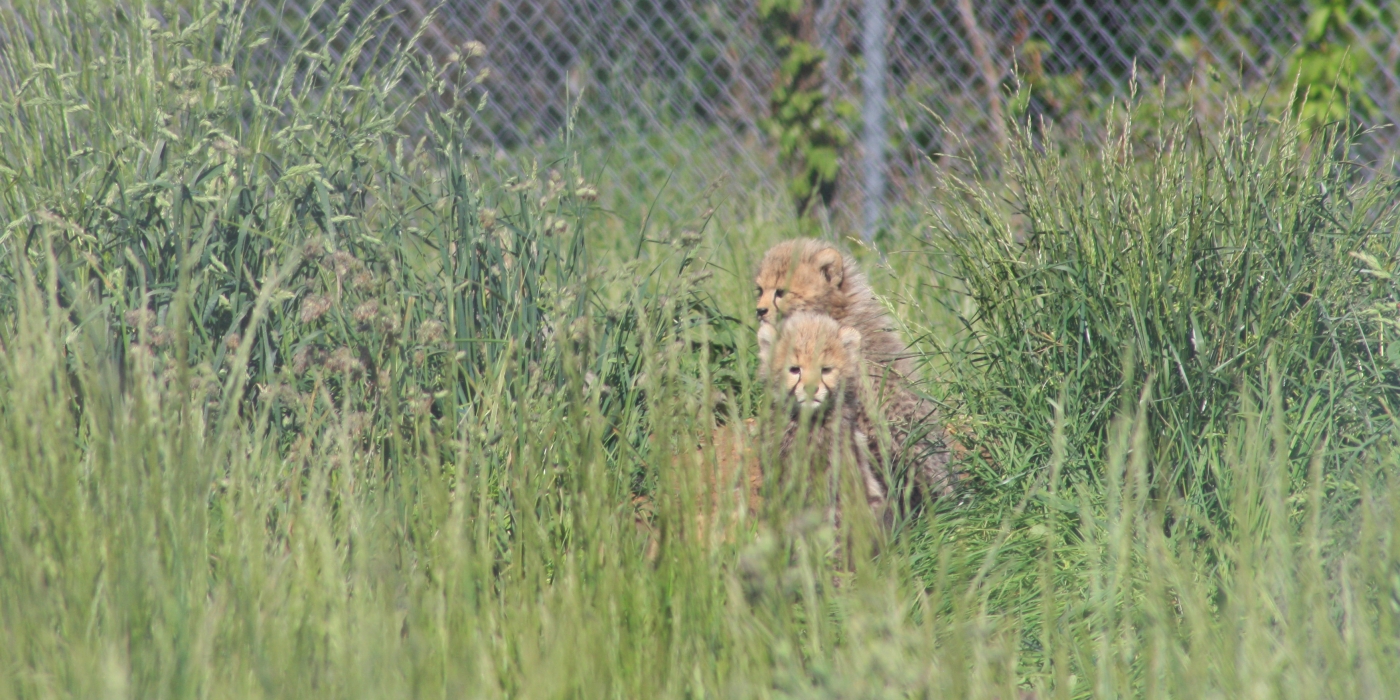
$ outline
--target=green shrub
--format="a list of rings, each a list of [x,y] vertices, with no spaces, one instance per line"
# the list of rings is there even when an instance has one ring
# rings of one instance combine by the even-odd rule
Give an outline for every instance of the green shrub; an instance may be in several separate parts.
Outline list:
[[[1096,483],[1108,422],[1125,394],[1134,395],[1144,379],[1154,387],[1148,413],[1155,484],[1208,500],[1226,475],[1218,459],[1230,421],[1240,411],[1239,388],[1266,385],[1270,370],[1281,376],[1283,401],[1296,432],[1292,446],[1293,477],[1319,449],[1331,458],[1356,451],[1392,421],[1397,384],[1394,317],[1397,238],[1396,181],[1347,161],[1345,134],[1306,138],[1295,120],[1267,121],[1242,112],[1218,134],[1205,134],[1185,122],[1165,131],[1142,158],[1130,118],[1123,121],[1099,154],[1040,152],[1030,132],[1020,133],[1009,170],[1010,204],[979,184],[953,181],[948,205],[935,210],[938,266],[947,265],[974,302],[958,352],[954,383],[1006,464],[1042,464],[1049,451],[1055,406],[1073,419],[1065,425],[1073,476]]]

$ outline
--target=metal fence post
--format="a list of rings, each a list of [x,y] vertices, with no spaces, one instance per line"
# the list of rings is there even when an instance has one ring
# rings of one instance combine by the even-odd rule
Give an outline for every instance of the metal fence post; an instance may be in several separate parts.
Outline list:
[[[865,61],[862,77],[864,134],[862,142],[864,195],[862,236],[868,242],[872,239],[881,220],[885,186],[885,136],[884,114],[886,103],[884,80],[886,68],[885,51],[885,0],[864,0],[862,11],[862,50]]]

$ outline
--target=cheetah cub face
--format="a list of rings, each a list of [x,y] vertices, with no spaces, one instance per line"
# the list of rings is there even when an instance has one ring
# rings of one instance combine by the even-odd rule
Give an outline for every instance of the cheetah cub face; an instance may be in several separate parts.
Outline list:
[[[777,244],[765,254],[756,277],[757,313],[761,325],[777,322],[780,317],[803,310],[823,310],[829,313],[845,297],[840,289],[845,275],[844,262],[840,253],[830,246],[815,240],[797,239]]]
[[[841,395],[845,382],[854,376],[858,366],[861,335],[855,328],[843,327],[830,317],[813,313],[797,312],[788,317],[779,328],[770,323],[762,324],[758,332],[761,373],[769,381],[778,400],[791,403],[795,411],[825,414]]]

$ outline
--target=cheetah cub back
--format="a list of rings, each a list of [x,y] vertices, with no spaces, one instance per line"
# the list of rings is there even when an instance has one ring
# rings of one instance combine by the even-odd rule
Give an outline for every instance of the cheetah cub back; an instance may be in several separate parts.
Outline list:
[[[758,334],[761,375],[772,391],[782,423],[782,437],[778,457],[784,471],[796,456],[810,455],[811,463],[808,473],[825,477],[828,494],[835,495],[841,469],[854,467],[868,504],[882,518],[887,491],[873,469],[869,451],[868,421],[858,391],[861,366],[861,333],[852,327],[844,327],[828,316],[800,311],[785,318],[780,325],[762,324]],[[780,471],[778,483],[788,481]]]

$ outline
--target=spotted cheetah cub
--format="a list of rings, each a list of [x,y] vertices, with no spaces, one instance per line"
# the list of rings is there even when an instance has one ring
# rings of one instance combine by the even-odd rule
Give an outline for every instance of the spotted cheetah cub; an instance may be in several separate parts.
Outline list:
[[[854,328],[844,327],[827,315],[798,312],[787,317],[780,325],[762,324],[758,333],[761,378],[769,384],[782,416],[778,485],[824,487],[828,502],[835,508],[839,520],[838,489],[841,468],[853,465],[869,505],[879,519],[883,519],[886,491],[870,460],[866,417],[859,398],[861,333]],[[810,455],[813,476],[823,477],[798,485],[783,477],[797,475],[786,471],[793,458]]]
[[[805,312],[823,314],[859,333],[866,373],[871,380],[866,388],[868,451],[883,456],[885,466],[904,473],[891,479],[901,493],[901,501],[912,504],[950,494],[954,480],[947,437],[932,404],[916,396],[910,385],[917,379],[910,353],[881,304],[875,297],[864,275],[832,245],[815,239],[793,239],[776,244],[766,252],[756,276],[757,310],[761,330],[789,315]]]

